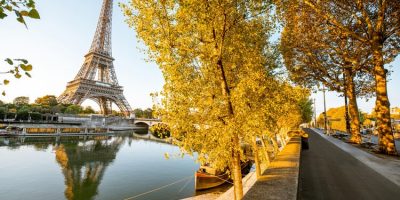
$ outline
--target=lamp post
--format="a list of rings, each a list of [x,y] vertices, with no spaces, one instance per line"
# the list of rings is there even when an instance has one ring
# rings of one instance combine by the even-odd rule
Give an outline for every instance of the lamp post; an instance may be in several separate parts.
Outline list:
[[[313,101],[314,107],[314,126],[317,127],[317,120],[316,105],[316,100],[314,97]]]

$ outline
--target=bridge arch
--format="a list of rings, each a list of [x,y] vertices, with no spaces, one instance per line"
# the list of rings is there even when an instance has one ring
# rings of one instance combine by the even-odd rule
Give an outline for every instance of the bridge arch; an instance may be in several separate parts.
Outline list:
[[[134,122],[134,125],[138,127],[149,128],[150,128],[151,125],[147,122],[141,121],[137,121],[139,122]]]

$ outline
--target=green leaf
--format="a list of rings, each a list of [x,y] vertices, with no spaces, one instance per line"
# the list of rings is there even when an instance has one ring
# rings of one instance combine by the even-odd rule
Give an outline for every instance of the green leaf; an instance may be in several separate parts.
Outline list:
[[[40,19],[40,16],[37,10],[36,9],[32,9],[32,11],[31,9],[28,15],[30,17],[36,19]]]
[[[13,62],[10,58],[6,58],[5,60],[9,65],[13,65]]]
[[[6,95],[5,91],[3,91],[2,94],[4,97]]]
[[[8,5],[3,8],[5,8],[9,11],[12,11],[12,6]]]
[[[2,12],[0,12],[0,19],[5,19],[3,18],[7,17],[7,14],[6,14]]]
[[[25,59],[15,59],[13,60],[24,62],[22,63],[27,64],[29,62]]]
[[[29,77],[30,79],[31,77],[30,73],[26,72],[25,71],[25,75]]]
[[[29,0],[28,4],[27,2],[27,7],[33,8],[34,6],[35,8],[35,2],[33,0]]]
[[[22,64],[20,65],[21,69],[23,69],[25,71],[31,71],[32,69],[32,65],[28,64],[30,65],[26,65]]]
[[[5,84],[3,85],[8,85],[10,81],[6,79],[4,79],[3,83]]]
[[[17,18],[17,21],[24,24],[26,27],[26,24],[24,18],[21,16]]]

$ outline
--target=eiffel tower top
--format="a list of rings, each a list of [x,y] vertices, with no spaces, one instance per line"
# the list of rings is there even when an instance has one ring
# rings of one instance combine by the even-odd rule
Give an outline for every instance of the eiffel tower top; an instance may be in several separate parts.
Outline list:
[[[93,39],[89,53],[98,53],[107,56],[111,57],[112,56],[111,45],[111,36],[112,20],[112,16],[113,0],[104,0],[98,22],[97,27],[94,38]]]

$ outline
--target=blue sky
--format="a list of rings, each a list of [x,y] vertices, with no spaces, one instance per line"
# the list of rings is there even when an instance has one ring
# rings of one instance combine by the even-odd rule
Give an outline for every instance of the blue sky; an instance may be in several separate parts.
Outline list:
[[[38,97],[48,94],[59,95],[64,91],[67,82],[73,79],[83,63],[83,56],[88,52],[96,27],[102,0],[37,0],[36,6],[41,16],[41,20],[27,20],[28,29],[16,21],[14,15],[0,21],[0,59],[9,58],[27,58],[34,66],[31,79],[25,78],[18,80],[11,79],[10,86],[0,88],[6,90],[8,96],[0,98],[4,101],[11,101],[18,96],[29,96],[32,102]],[[152,101],[149,93],[162,90],[163,78],[161,73],[156,65],[145,61],[146,56],[141,50],[144,46],[138,42],[134,30],[128,27],[116,2],[125,2],[129,0],[116,0],[114,4],[112,41],[114,64],[120,85],[124,86],[124,93],[128,101],[133,108],[142,108],[151,107]],[[393,64],[393,71],[389,85],[389,96],[392,106],[400,106],[400,94],[399,90],[400,82],[399,57]],[[337,107],[343,105],[343,98],[338,98],[337,94],[328,92],[327,97],[327,107]],[[364,111],[370,112],[374,106],[375,99],[370,99],[369,101],[359,100],[359,106]],[[323,111],[322,92],[311,96],[316,99],[317,114]],[[88,99],[83,105],[94,105]],[[5,62],[0,62],[0,66],[5,67]]]

